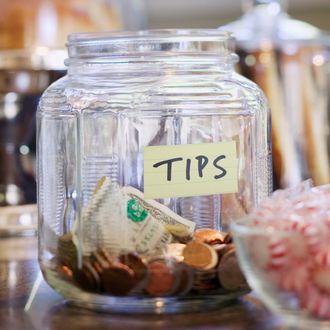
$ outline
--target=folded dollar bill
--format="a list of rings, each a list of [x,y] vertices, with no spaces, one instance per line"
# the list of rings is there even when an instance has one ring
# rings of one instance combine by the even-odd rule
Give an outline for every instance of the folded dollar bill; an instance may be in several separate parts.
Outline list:
[[[153,200],[144,201],[143,194],[138,190],[131,187],[121,187],[117,184],[113,183],[108,177],[102,177],[98,182],[90,200],[88,204],[82,211],[81,219],[75,221],[72,232],[73,234],[73,241],[77,248],[81,248],[82,255],[88,255],[100,248],[104,248],[115,254],[125,251],[135,251],[146,254],[151,254],[160,249],[172,241],[173,237],[191,237],[195,228],[195,223],[181,217],[163,205]]]

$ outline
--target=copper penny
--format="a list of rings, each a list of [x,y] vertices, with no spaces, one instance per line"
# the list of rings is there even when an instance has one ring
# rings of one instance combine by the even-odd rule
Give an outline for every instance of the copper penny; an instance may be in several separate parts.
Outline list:
[[[65,280],[70,282],[74,282],[73,279],[73,272],[71,267],[59,260],[58,259],[57,257],[53,257],[51,261],[52,270],[56,271],[57,272],[59,277]]]
[[[223,255],[224,255],[231,250],[235,250],[235,248],[234,244],[230,243],[231,244],[220,244],[212,245],[212,247],[216,252],[218,254],[219,260],[220,262]]]
[[[208,244],[219,244],[224,243],[224,239],[226,235],[226,233],[221,232],[214,229],[208,228],[201,228],[196,230],[194,234],[194,238],[196,241]]]
[[[106,293],[114,295],[125,295],[131,291],[134,286],[136,282],[134,277],[134,273],[132,269],[125,265],[120,263],[112,264],[109,268],[104,269],[101,274],[101,279],[103,288]]]
[[[93,252],[90,258],[91,262],[96,270],[100,273],[102,273],[104,269],[106,269],[110,267],[110,263],[106,260],[102,254],[98,252]]]
[[[72,270],[68,267],[64,265],[63,264],[60,268],[61,272],[68,278],[71,279],[73,274]]]
[[[218,278],[223,288],[232,291],[243,289],[247,289],[248,287],[244,276],[240,269],[236,255],[235,249],[231,249],[226,253],[224,254],[220,261],[218,269]]]
[[[94,292],[100,290],[100,278],[98,273],[92,265],[89,260],[85,259],[83,263],[82,269],[75,268],[73,271],[73,275],[74,279],[79,286],[80,287],[85,290]]]
[[[194,281],[194,277],[193,268],[192,270],[189,266],[182,264],[178,264],[176,268],[179,280],[178,281],[178,285],[177,289],[173,292],[173,295],[184,295],[186,294],[192,289]]]
[[[203,271],[197,270],[199,271],[195,271],[194,275],[193,288],[197,290],[206,290],[215,289],[219,287],[220,286],[219,282],[217,278],[217,270],[215,269],[210,269],[212,270]]]
[[[184,263],[195,268],[205,270],[211,269],[217,266],[218,260],[218,256],[214,249],[210,246],[206,244],[193,240],[187,244],[183,251]]]
[[[194,277],[197,279],[202,279],[200,280],[216,278],[217,270],[215,269],[211,269],[209,270],[204,271],[200,270],[196,270],[194,273]]]
[[[214,290],[219,288],[219,284],[217,280],[215,279],[209,279],[211,280],[207,280],[198,282],[194,282],[193,287],[194,290],[197,291],[203,291]]]
[[[233,239],[231,233],[227,233],[224,239],[224,243],[227,244],[233,243]]]
[[[132,269],[134,273],[134,277],[136,281],[137,282],[141,282],[145,280],[148,274],[148,269],[146,265],[143,261],[137,254],[133,253],[126,253],[128,254],[123,254],[119,256],[119,258],[120,262],[126,265]]]
[[[177,286],[177,283],[173,269],[174,269],[172,265],[165,260],[159,259],[150,262],[148,266],[149,273],[149,277],[145,288],[146,292],[153,296],[163,296],[171,294],[174,292]]]
[[[219,257],[219,258],[224,254],[227,249],[227,245],[222,243],[223,244],[216,244],[212,245],[212,247],[217,253]]]
[[[112,264],[116,262],[116,258],[107,252],[107,250],[103,248],[102,248],[98,250],[98,254],[110,264]]]

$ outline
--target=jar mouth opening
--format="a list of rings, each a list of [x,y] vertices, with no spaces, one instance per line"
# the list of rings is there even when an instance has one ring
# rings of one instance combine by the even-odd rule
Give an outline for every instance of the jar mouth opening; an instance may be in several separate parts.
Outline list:
[[[137,42],[144,40],[148,41],[175,40],[184,39],[182,40],[192,39],[201,41],[210,41],[219,42],[229,40],[233,38],[233,34],[230,32],[224,31],[217,29],[156,29],[154,30],[126,31],[116,31],[94,32],[71,33],[68,37],[68,46],[78,43],[93,43],[116,42],[121,42],[119,41],[128,42],[130,41]]]
[[[86,59],[123,57],[146,56],[156,57],[159,56],[183,55],[192,56],[211,56],[227,58],[233,53],[233,42],[234,38],[230,32],[214,29],[161,29],[159,30],[123,31],[88,33],[77,33],[69,35],[67,44],[69,57],[71,59],[83,60]]]

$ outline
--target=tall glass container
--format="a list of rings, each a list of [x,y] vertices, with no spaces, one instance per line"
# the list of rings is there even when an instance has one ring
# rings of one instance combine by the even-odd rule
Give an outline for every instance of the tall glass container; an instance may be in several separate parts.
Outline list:
[[[269,115],[263,94],[256,85],[234,72],[233,67],[236,59],[229,47],[231,35],[215,30],[161,30],[118,34],[73,34],[68,39],[68,75],[50,86],[42,96],[37,116],[38,138],[39,257],[43,274],[50,285],[76,304],[125,312],[189,310],[191,306],[180,299],[169,299],[183,294],[193,299],[196,308],[200,309],[223,300],[226,294],[215,281],[216,263],[204,273],[182,263],[180,251],[190,244],[195,230],[206,228],[213,230],[226,229],[229,221],[245,214],[269,193],[271,180]],[[188,285],[200,277],[212,282],[211,290],[199,291]],[[128,267],[141,277],[133,287],[126,287]],[[183,266],[185,278],[179,277]],[[187,286],[183,291],[178,282]],[[208,303],[203,299],[205,295],[209,296]],[[177,252],[173,260],[173,247]],[[160,280],[152,282],[159,274]],[[173,289],[178,284],[181,289]]]
[[[303,180],[312,178],[316,185],[330,183],[330,161],[329,114],[330,58],[329,54],[330,40],[324,33],[312,25],[290,18],[286,12],[286,0],[242,0],[245,14],[238,20],[221,28],[233,32],[236,38],[236,51],[240,57],[239,70],[243,75],[257,83],[265,93],[269,101],[272,114],[273,163],[274,173],[274,188],[285,187],[293,187]]]

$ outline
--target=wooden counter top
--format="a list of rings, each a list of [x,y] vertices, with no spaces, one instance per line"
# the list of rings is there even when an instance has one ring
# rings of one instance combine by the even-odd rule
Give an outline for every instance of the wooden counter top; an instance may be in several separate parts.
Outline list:
[[[37,238],[14,238],[0,239],[0,330],[76,330],[95,329],[99,330],[108,329],[127,329],[131,330],[138,329],[201,329],[244,330],[248,329],[255,330],[280,329],[280,322],[266,310],[257,298],[250,294],[227,305],[219,310],[199,313],[168,315],[125,315],[98,313],[72,307],[42,280],[40,285],[37,289],[34,299],[26,306],[31,292],[38,275],[41,277],[37,260]],[[24,312],[24,306],[29,308]]]

